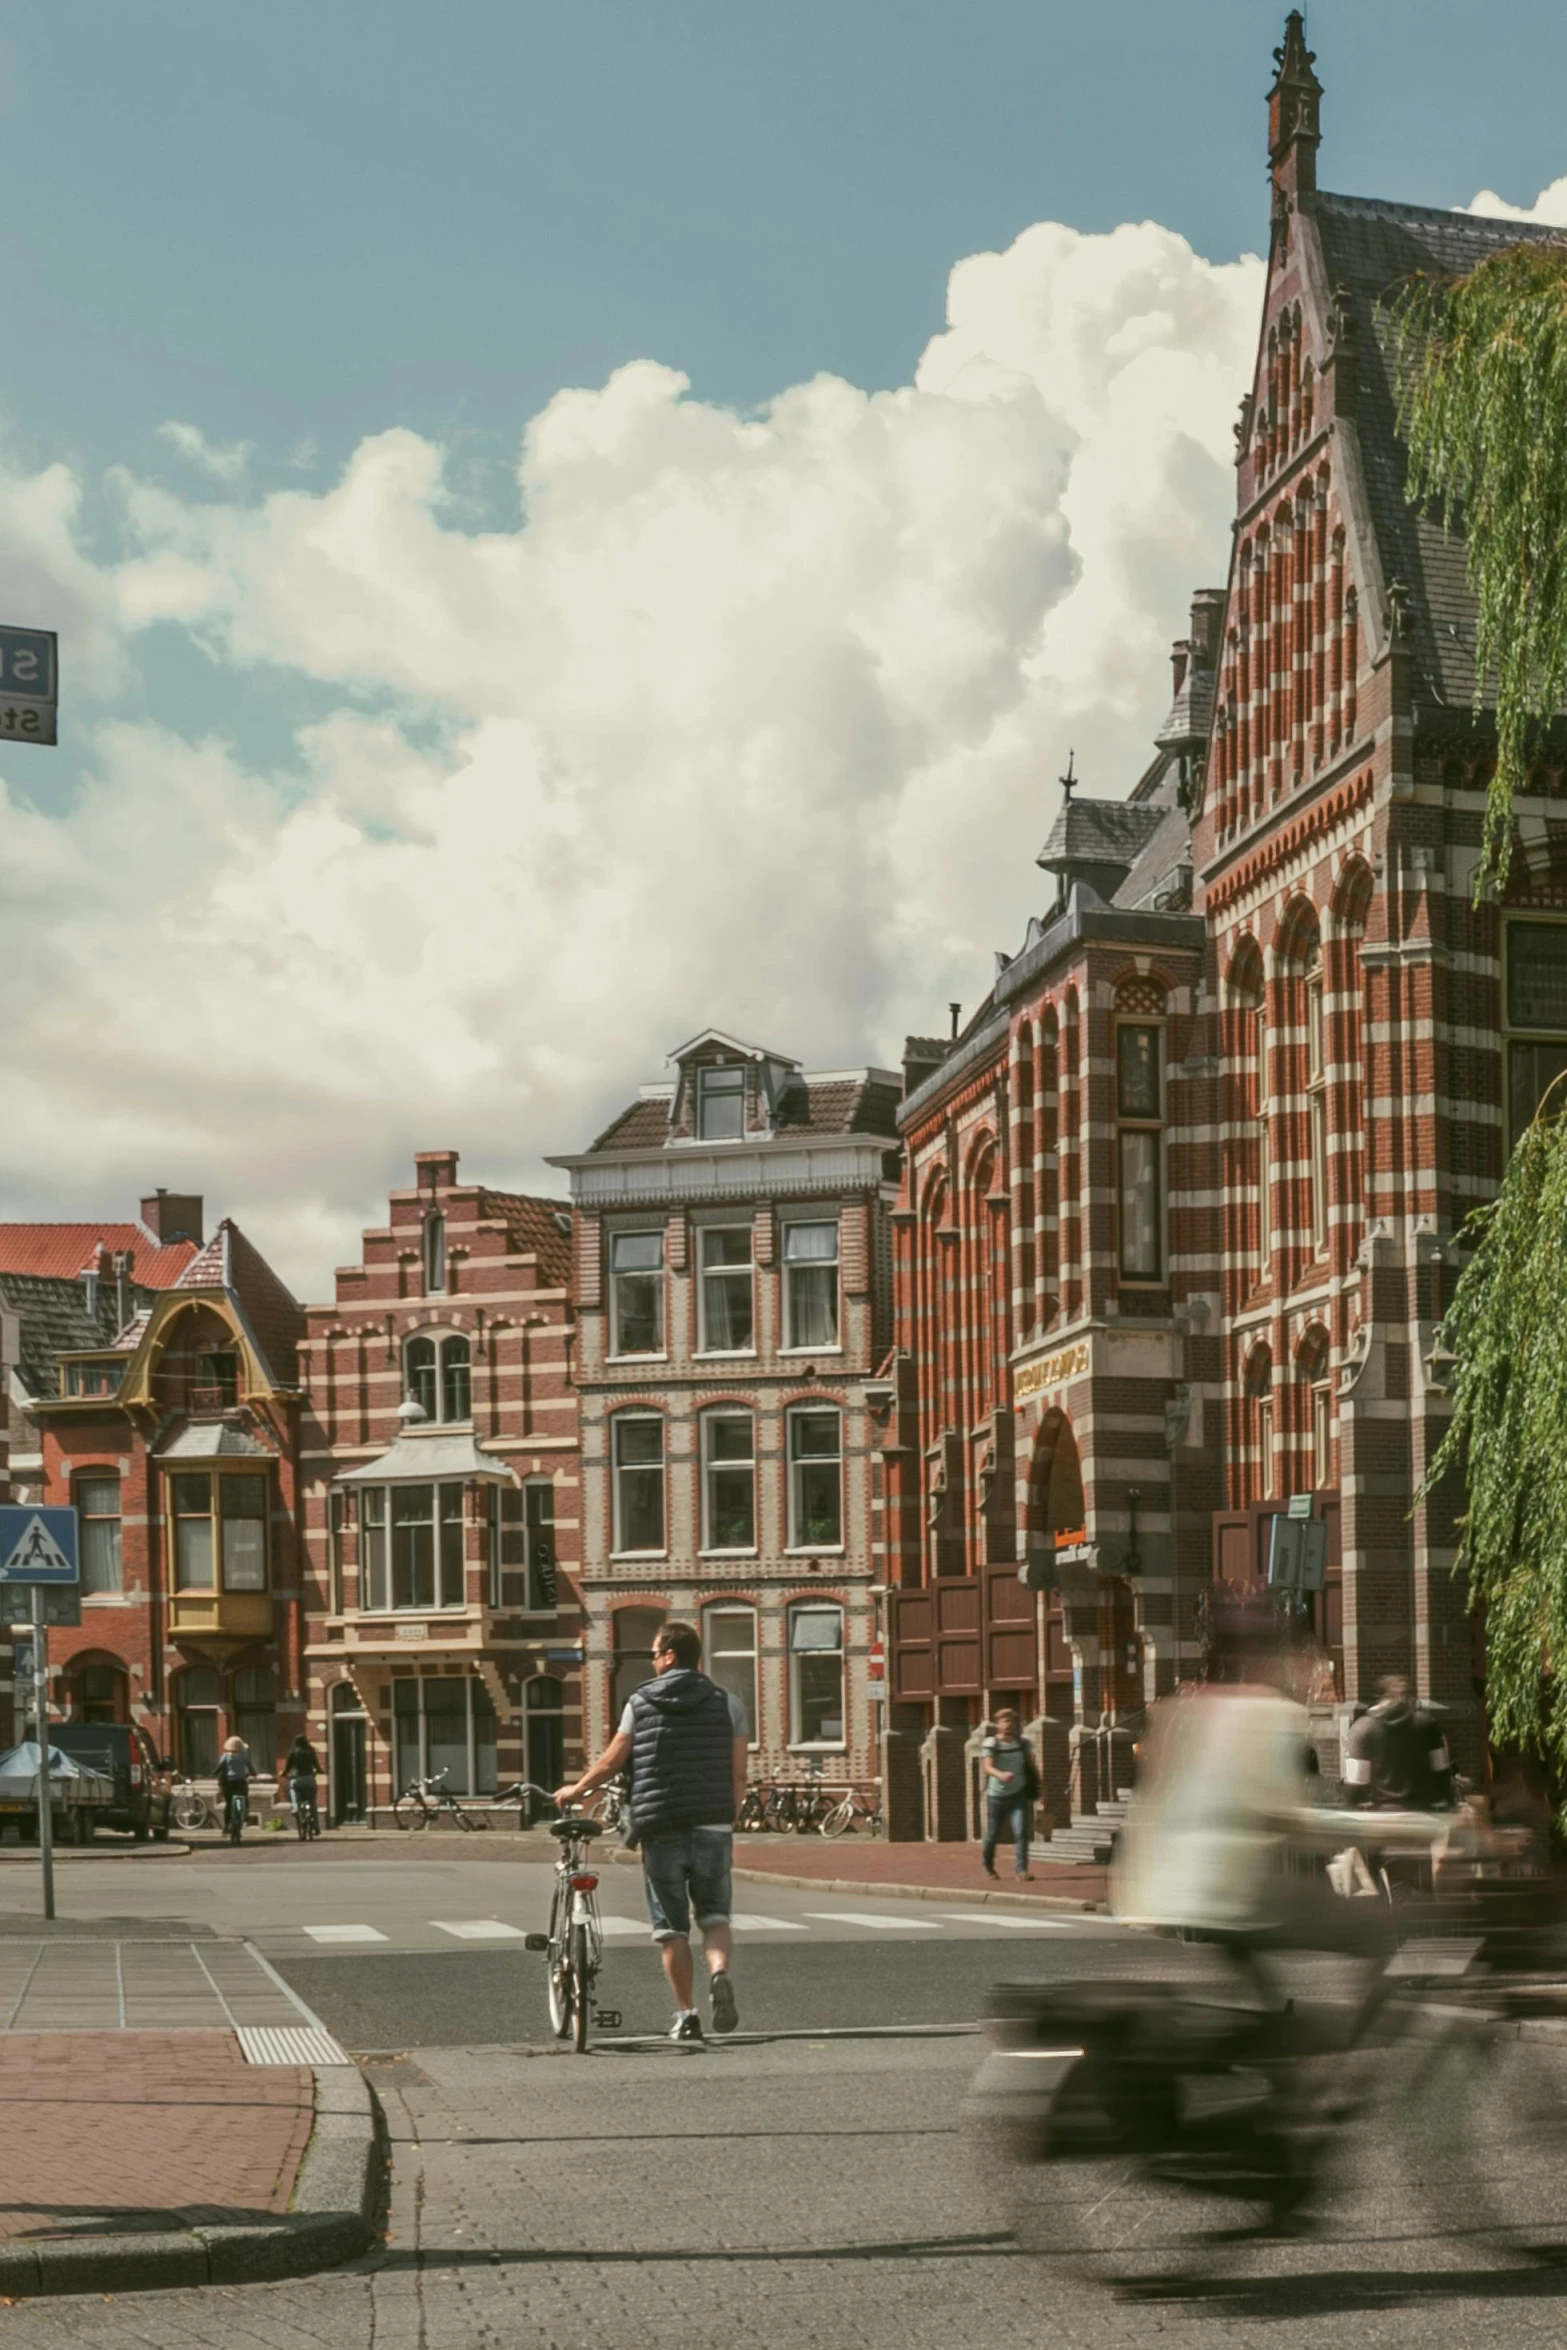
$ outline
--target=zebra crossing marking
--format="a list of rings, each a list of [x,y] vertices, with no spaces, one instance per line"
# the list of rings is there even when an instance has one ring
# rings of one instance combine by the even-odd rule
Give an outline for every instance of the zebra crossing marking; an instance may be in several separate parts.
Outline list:
[[[880,1930],[929,1931],[936,1929],[936,1921],[928,1918],[906,1918],[901,1916],[841,1911],[827,1913],[805,1913],[811,1918],[819,1922],[855,1924],[864,1928]]]
[[[302,1930],[310,1939],[327,1944],[380,1943],[388,1941],[388,1936],[372,1926],[364,1924],[329,1924],[325,1925],[305,1925]]]
[[[455,1921],[428,1921],[438,1930],[455,1938],[472,1941],[491,1940],[519,1940],[524,1938],[524,1929],[493,1919],[472,1919]]]

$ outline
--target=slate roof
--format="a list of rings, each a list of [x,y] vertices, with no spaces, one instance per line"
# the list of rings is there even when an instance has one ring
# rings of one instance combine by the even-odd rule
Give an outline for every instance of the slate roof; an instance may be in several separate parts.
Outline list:
[[[100,1284],[98,1317],[87,1313],[84,1286],[79,1279],[0,1271],[0,1304],[17,1315],[19,1323],[20,1372],[23,1385],[34,1397],[57,1394],[56,1354],[108,1347],[114,1340],[115,1294],[113,1281]]]
[[[1466,711],[1472,705],[1474,600],[1467,587],[1462,539],[1445,535],[1439,521],[1415,514],[1405,499],[1406,451],[1396,432],[1396,393],[1389,333],[1382,311],[1413,274],[1462,275],[1489,255],[1523,241],[1567,242],[1562,229],[1321,192],[1314,206],[1329,287],[1347,292],[1355,348],[1357,384],[1353,413],[1359,430],[1371,524],[1378,543],[1386,584],[1401,580],[1409,591],[1408,608],[1417,677],[1434,700]]]
[[[143,1288],[163,1290],[176,1284],[197,1251],[194,1241],[184,1240],[162,1245],[141,1223],[0,1223],[0,1273],[72,1279],[96,1263],[99,1246],[112,1254],[129,1252],[133,1256],[132,1279]]]
[[[1118,863],[1131,866],[1159,823],[1158,816],[1141,804],[1082,798],[1074,795],[1065,800],[1037,861],[1049,870],[1069,863]]]
[[[843,1077],[792,1079],[780,1096],[774,1132],[826,1135],[875,1135],[897,1140],[896,1110],[901,1093],[898,1084],[871,1071]],[[589,1147],[590,1154],[660,1148],[667,1141],[673,1100],[655,1096],[638,1100],[621,1113]]]

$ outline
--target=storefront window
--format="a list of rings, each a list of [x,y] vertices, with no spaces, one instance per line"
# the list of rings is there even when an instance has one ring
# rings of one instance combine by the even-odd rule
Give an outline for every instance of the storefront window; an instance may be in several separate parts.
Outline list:
[[[446,1773],[446,1786],[457,1795],[487,1795],[496,1792],[496,1721],[488,1691],[475,1675],[455,1675],[399,1678],[393,1685],[394,1758],[397,1795],[422,1776]]]

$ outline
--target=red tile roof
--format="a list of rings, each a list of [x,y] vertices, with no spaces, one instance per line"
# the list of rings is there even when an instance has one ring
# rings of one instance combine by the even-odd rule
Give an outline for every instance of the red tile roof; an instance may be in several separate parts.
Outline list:
[[[196,1244],[186,1239],[162,1245],[139,1223],[0,1224],[0,1273],[72,1279],[94,1265],[100,1245],[111,1255],[128,1251],[133,1257],[132,1279],[143,1287],[161,1290],[175,1285],[197,1252]]]

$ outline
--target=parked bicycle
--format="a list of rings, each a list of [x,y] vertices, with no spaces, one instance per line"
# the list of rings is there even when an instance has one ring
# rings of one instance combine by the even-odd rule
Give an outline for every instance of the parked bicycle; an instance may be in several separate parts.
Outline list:
[[[854,1788],[849,1789],[840,1801],[832,1806],[820,1822],[820,1831],[824,1837],[834,1838],[855,1831],[858,1822],[863,1821],[870,1835],[880,1835],[883,1831],[883,1814],[880,1787],[876,1786],[867,1796]]]
[[[527,1935],[525,1948],[546,1955],[548,2011],[556,2038],[570,2041],[576,2054],[587,2050],[590,2019],[602,2029],[617,2029],[622,2019],[618,2011],[594,2008],[593,1993],[602,1963],[603,1938],[596,1899],[599,1875],[588,1865],[591,1844],[603,1831],[601,1823],[579,1811],[569,1811],[550,1823],[549,1831],[559,1842],[548,1933]]]
[[[447,1784],[450,1767],[410,1782],[394,1803],[394,1820],[399,1830],[412,1831],[426,1828],[434,1820],[443,1816],[449,1817],[464,1833],[489,1828],[490,1820],[484,1813],[469,1810],[459,1803]]]
[[[744,1831],[806,1834],[818,1831],[838,1805],[825,1789],[820,1759],[813,1759],[806,1780],[774,1781],[748,1788],[737,1818],[737,1826]]]

